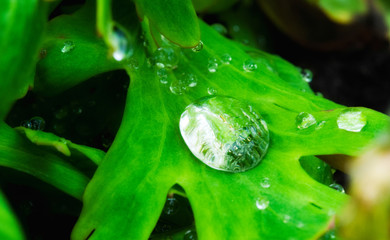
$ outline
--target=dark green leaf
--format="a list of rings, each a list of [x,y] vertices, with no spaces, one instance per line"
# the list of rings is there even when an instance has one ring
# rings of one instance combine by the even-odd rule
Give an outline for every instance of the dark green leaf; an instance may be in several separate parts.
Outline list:
[[[0,6],[0,47],[1,51],[0,60],[0,74],[1,78],[0,85],[0,94],[2,98],[0,105],[0,119],[4,119],[14,101],[24,96],[28,90],[33,84],[35,65],[38,55],[38,50],[45,25],[47,4],[43,1],[37,0],[23,1],[3,0]]]
[[[15,216],[9,206],[6,200],[1,192],[0,193],[0,223],[1,221],[0,230],[0,239],[5,240],[21,240],[25,239],[22,232],[21,228]]]

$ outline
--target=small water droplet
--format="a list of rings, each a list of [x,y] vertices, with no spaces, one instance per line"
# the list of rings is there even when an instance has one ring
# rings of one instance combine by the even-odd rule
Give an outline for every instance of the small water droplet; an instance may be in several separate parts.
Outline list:
[[[291,217],[292,216],[286,215],[284,215],[283,220],[284,223],[288,223],[290,221]]]
[[[306,225],[302,222],[298,222],[297,225],[298,228],[302,228]]]
[[[261,187],[265,188],[269,188],[271,186],[269,178],[265,177],[261,180],[261,181],[260,183]]]
[[[164,68],[159,68],[161,69],[157,69],[156,73],[160,82],[160,83],[165,84],[169,83],[168,82],[168,77],[167,70]]]
[[[343,110],[339,115],[337,121],[338,128],[341,129],[352,132],[359,132],[363,129],[367,122],[366,116],[365,116],[361,110],[352,108],[350,108]]]
[[[111,45],[113,49],[113,58],[117,61],[121,61],[133,55],[134,50],[129,41],[129,38],[125,31],[121,26],[117,25],[114,28],[109,40]]]
[[[207,91],[209,95],[214,95],[218,92],[217,91],[215,88],[211,87],[208,87],[210,88],[207,88]]]
[[[175,214],[178,210],[179,206],[179,204],[178,200],[174,197],[168,197],[164,206],[163,211],[164,214],[169,215]]]
[[[179,57],[178,50],[172,47],[159,47],[153,54],[153,60],[157,67],[162,68],[173,69],[177,68],[179,61]]]
[[[75,48],[75,45],[73,41],[68,41],[70,40],[66,41],[65,40],[63,47],[61,48],[61,52],[63,53],[67,53],[71,51]]]
[[[257,68],[257,64],[251,59],[246,60],[243,64],[243,69],[247,72],[252,72],[256,70]]]
[[[313,115],[309,114],[311,113],[302,112],[298,114],[296,118],[296,124],[297,128],[303,130],[301,129],[306,129],[316,124],[316,120]]]
[[[214,73],[216,72],[218,68],[218,64],[217,59],[213,58],[210,58],[208,62],[208,70],[210,73]]]
[[[195,230],[196,229],[191,229],[187,231],[186,231],[183,237],[183,240],[197,240],[198,238],[197,239],[197,234]]]
[[[327,121],[321,121],[319,122],[318,122],[315,129],[317,130],[322,129],[326,122]]]
[[[28,128],[34,130],[38,130],[43,131],[45,129],[46,123],[44,119],[40,117],[34,117],[27,121],[25,121],[20,125],[23,127]]]
[[[342,193],[345,193],[345,190],[342,185],[335,183],[333,183],[328,186]]]
[[[232,58],[229,54],[225,53],[227,54],[222,55],[221,60],[223,64],[230,64],[231,60],[232,62]]]
[[[268,200],[264,198],[259,198],[256,202],[256,207],[260,210],[265,210],[269,205],[269,200]]]
[[[197,84],[197,78],[194,74],[190,73],[186,73],[185,75],[184,73],[184,78],[187,83],[187,86],[191,88],[195,87]]]
[[[127,65],[130,69],[137,70],[139,69],[139,63],[137,59],[133,58],[129,58],[127,62]]]
[[[267,151],[269,143],[269,133],[260,121],[249,109],[249,106],[231,97],[212,96],[201,99],[187,106],[180,119],[180,129],[182,137],[192,153],[200,160],[211,168],[229,172],[241,172],[246,171],[257,166],[264,157]]]
[[[220,34],[224,36],[226,36],[228,32],[225,26],[219,23],[215,23],[211,25],[212,28]]]
[[[309,83],[311,82],[313,77],[313,73],[308,69],[302,69],[301,72],[302,79],[306,82]]]
[[[192,49],[193,52],[200,52],[203,48],[203,42],[201,41],[199,41],[198,45],[193,48]]]
[[[173,81],[172,81],[170,85],[170,90],[173,94],[178,95],[182,95],[188,91],[188,85],[181,79],[177,79]]]

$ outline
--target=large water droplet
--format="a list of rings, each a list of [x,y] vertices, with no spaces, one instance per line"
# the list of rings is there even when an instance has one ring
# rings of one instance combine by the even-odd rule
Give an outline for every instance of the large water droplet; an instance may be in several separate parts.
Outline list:
[[[306,129],[316,124],[316,120],[313,115],[309,114],[311,113],[302,112],[298,114],[296,118],[296,124],[297,128],[303,130],[301,129]]]
[[[201,41],[199,41],[198,45],[193,48],[192,49],[193,52],[200,52],[203,48],[203,42]]]
[[[63,53],[67,53],[71,51],[75,48],[75,45],[73,41],[65,41],[63,47],[61,48],[61,52]]]
[[[179,59],[178,50],[172,47],[161,47],[156,50],[153,55],[153,59],[157,67],[161,68],[176,69],[179,62]]]
[[[301,69],[301,74],[302,78],[305,82],[309,83],[311,82],[313,77],[313,73],[308,69],[303,69],[302,71]]]
[[[256,70],[257,68],[257,64],[251,59],[246,60],[243,64],[243,69],[247,72],[251,72]]]
[[[259,198],[256,202],[256,207],[260,210],[265,210],[269,205],[269,200],[268,200],[264,198]]]
[[[190,150],[197,158],[210,167],[220,170],[230,172],[242,172],[250,169],[258,165],[265,155],[267,151],[269,143],[269,133],[267,129],[266,124],[255,111],[247,105],[236,99],[230,97],[216,96],[203,98],[187,106],[180,119],[180,130],[184,140]]]
[[[347,131],[355,132],[359,132],[363,129],[367,122],[366,116],[365,116],[361,110],[352,108],[350,108],[342,111],[339,115],[337,120],[337,124],[339,128]]]
[[[216,72],[218,68],[218,64],[217,59],[213,58],[210,58],[208,62],[208,71],[212,73],[215,73]]]
[[[342,185],[335,183],[333,183],[328,186],[342,193],[345,193],[345,190]]]
[[[230,64],[231,60],[232,62],[232,57],[228,54],[227,53],[221,56],[221,60],[223,64]]]
[[[115,26],[109,40],[111,45],[113,49],[113,58],[117,61],[121,61],[126,58],[131,57],[133,54],[134,50],[129,41],[129,38],[125,32],[119,25]]]

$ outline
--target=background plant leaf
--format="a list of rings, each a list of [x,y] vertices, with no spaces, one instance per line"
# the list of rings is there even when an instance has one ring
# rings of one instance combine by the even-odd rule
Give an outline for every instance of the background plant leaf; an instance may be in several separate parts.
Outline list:
[[[0,226],[0,238],[4,240],[21,240],[25,239],[22,232],[21,228],[17,220],[9,206],[5,198],[1,192],[0,193],[0,222],[2,223]]]
[[[2,49],[2,53],[0,57],[0,73],[1,77],[0,86],[0,94],[2,98],[0,105],[0,119],[4,119],[11,107],[14,101],[24,96],[28,90],[33,84],[34,72],[38,54],[38,50],[43,32],[47,15],[46,10],[48,5],[43,1],[38,0],[24,1],[3,0],[0,6],[0,29],[2,29],[0,33],[0,49]]]
[[[280,59],[278,65],[274,65],[266,58],[251,58],[248,49],[224,38],[200,21],[204,49],[197,53],[185,50],[177,68],[168,72],[169,84],[176,84],[186,72],[194,74],[199,79],[195,88],[188,88],[183,96],[172,94],[168,85],[160,84],[156,68],[148,65],[141,46],[135,54],[141,64],[139,70],[129,69],[131,80],[125,112],[121,127],[112,146],[105,157],[87,188],[83,199],[84,208],[72,234],[72,239],[104,239],[111,238],[134,239],[147,239],[154,228],[164,204],[167,192],[175,184],[181,185],[186,192],[194,213],[197,232],[200,239],[283,239],[293,236],[300,239],[318,238],[326,229],[331,217],[346,200],[346,196],[315,181],[300,166],[299,157],[307,155],[343,153],[356,156],[388,123],[388,116],[366,109],[359,109],[367,116],[368,122],[361,132],[349,132],[338,128],[336,121],[341,111],[347,108],[292,86],[278,75],[278,70],[283,69],[285,75],[291,74],[290,82],[297,83],[303,80],[297,69]],[[179,118],[185,107],[197,99],[208,95],[211,86],[220,95],[231,96],[251,104],[264,118],[270,128],[271,140],[269,151],[259,166],[247,172],[236,174],[221,172],[207,167],[191,154],[181,137],[178,127]],[[320,129],[299,130],[294,122],[299,112],[310,112],[319,121],[325,121],[325,125]],[[243,68],[248,59],[257,63],[257,70],[247,73]],[[214,73],[208,71],[208,63],[211,58],[220,64]],[[269,201],[269,206],[264,210],[259,210],[255,203],[262,199]],[[264,177],[270,178],[270,188],[261,188],[260,183]],[[222,64],[221,57],[227,53],[233,58],[229,64]]]

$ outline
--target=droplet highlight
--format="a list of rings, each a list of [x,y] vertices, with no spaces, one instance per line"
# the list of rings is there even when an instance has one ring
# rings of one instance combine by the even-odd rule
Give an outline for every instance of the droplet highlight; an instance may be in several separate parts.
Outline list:
[[[113,50],[113,58],[117,61],[121,61],[133,55],[134,50],[129,41],[129,38],[123,29],[119,26],[115,26],[109,40]]]
[[[180,119],[180,131],[183,138],[192,153],[201,161],[211,168],[229,172],[244,172],[257,166],[265,156],[269,145],[269,133],[267,129],[265,121],[252,109],[246,104],[234,98],[222,96],[213,96],[203,98],[187,106]]]
[[[333,183],[328,186],[342,193],[345,193],[345,190],[343,186],[339,184],[335,183]]]
[[[218,68],[218,64],[217,59],[213,58],[211,58],[210,60],[209,58],[208,65],[208,70],[210,73],[214,73],[216,72]]]
[[[266,210],[264,209],[268,208],[269,204],[269,200],[268,200],[264,198],[260,198],[256,200],[256,207],[260,210]]]
[[[191,50],[194,52],[200,52],[203,48],[203,42],[201,41],[199,41],[198,45],[192,48]]]
[[[161,47],[156,50],[153,54],[153,59],[155,63],[155,64],[158,68],[162,68],[173,69],[177,68],[179,61],[179,57],[178,50],[173,48],[174,47]]]
[[[214,95],[218,92],[217,91],[215,88],[211,87],[208,87],[210,88],[207,88],[207,93],[210,95]]]
[[[63,53],[67,53],[71,51],[75,48],[75,45],[73,41],[65,41],[63,47],[61,48],[61,52]]]
[[[312,114],[304,112],[302,112],[298,114],[296,118],[296,124],[297,128],[301,130],[306,129],[316,124],[316,120]]]
[[[230,64],[231,60],[232,62],[232,57],[228,54],[227,53],[221,56],[221,60],[223,64],[228,64],[226,65]]]
[[[301,72],[302,79],[306,82],[309,83],[312,81],[313,75],[312,71],[308,69],[302,69]]]
[[[260,184],[262,188],[269,188],[271,186],[270,181],[270,179],[266,177],[265,177],[261,180]]]
[[[367,119],[363,112],[361,110],[353,108],[349,108],[344,110],[339,114],[337,121],[338,128],[341,129],[352,132],[359,132],[365,127],[367,123]]]

